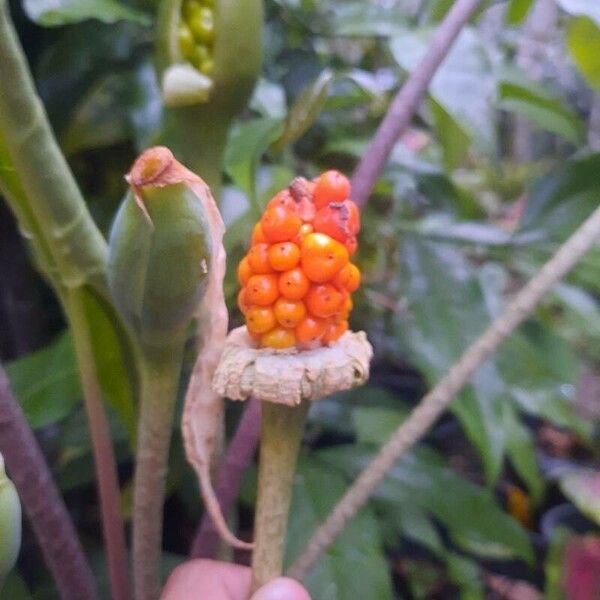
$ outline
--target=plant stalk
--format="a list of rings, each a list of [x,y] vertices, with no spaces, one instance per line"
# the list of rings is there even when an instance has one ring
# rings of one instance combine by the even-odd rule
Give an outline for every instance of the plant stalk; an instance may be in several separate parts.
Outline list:
[[[18,402],[11,393],[7,375],[0,365],[0,451],[4,456],[11,477],[16,487],[25,512],[32,527],[48,568],[53,577],[62,600],[98,600],[99,596],[93,574],[85,557],[74,526],[58,490],[39,444],[29,426]]]
[[[252,558],[252,574],[251,593],[282,574],[286,535],[293,480],[300,446],[308,413],[309,401],[303,401],[299,406],[294,407],[266,402],[262,403],[261,438],[257,503],[255,517],[255,546]]]
[[[183,353],[183,342],[162,347],[144,345],[142,348],[140,408],[134,489],[133,546],[134,591],[136,600],[158,600],[160,592],[160,563],[162,548],[163,507],[169,448]]]
[[[128,560],[123,520],[120,508],[120,492],[116,464],[109,423],[104,409],[102,392],[99,386],[82,290],[77,288],[67,292],[64,307],[70,326],[81,379],[88,420],[94,458],[102,518],[102,522],[112,594],[114,600],[131,600],[128,570]]]

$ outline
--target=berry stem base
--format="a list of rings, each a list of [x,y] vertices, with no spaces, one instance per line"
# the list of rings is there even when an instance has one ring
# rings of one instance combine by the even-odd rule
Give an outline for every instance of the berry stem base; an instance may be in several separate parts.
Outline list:
[[[294,474],[299,450],[310,403],[305,399],[300,405],[292,407],[268,402],[262,403],[261,439],[257,504],[255,518],[254,550],[252,560],[252,576],[251,593],[282,574],[285,540]]]

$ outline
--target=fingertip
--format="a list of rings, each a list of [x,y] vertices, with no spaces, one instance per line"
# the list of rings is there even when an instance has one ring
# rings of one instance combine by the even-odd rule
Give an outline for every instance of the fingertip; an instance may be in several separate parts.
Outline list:
[[[299,582],[291,578],[282,577],[272,581],[261,588],[252,596],[250,600],[311,600],[309,594]]]

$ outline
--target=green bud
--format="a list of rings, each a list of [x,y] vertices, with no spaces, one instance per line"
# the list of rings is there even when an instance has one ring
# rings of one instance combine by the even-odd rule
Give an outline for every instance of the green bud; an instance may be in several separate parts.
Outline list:
[[[0,588],[2,581],[14,566],[18,556],[21,542],[21,505],[14,485],[6,475],[4,465],[4,459],[0,453]]]
[[[167,148],[157,147],[146,151],[137,159],[127,177],[130,188],[119,209],[111,231],[109,245],[109,283],[116,306],[124,319],[138,334],[146,344],[162,344],[180,336],[189,324],[206,288],[212,249],[209,225],[201,195],[209,193],[206,184],[196,175],[181,165]]]

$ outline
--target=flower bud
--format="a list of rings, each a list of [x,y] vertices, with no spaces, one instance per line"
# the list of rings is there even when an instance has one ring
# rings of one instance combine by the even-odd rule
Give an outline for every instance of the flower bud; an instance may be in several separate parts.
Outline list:
[[[167,148],[155,147],[144,152],[136,161],[126,179],[131,186],[118,211],[111,231],[109,245],[109,283],[115,303],[123,318],[140,336],[145,343],[162,343],[182,333],[189,324],[206,288],[211,260],[212,247],[209,223],[205,209],[205,200],[211,192],[202,179],[181,165]]]
[[[13,567],[17,559],[21,542],[21,505],[14,485],[6,475],[4,467],[4,459],[0,453],[0,588],[3,579]]]

